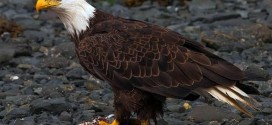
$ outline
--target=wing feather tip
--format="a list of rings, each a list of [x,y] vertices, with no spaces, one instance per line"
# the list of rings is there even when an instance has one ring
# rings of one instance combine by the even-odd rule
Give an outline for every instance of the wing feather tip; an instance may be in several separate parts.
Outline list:
[[[237,101],[237,100],[243,104],[244,104],[255,110],[257,110],[256,105],[256,100],[252,98],[248,95],[238,88],[234,86],[229,87],[221,86],[216,86],[209,88],[205,89],[203,89],[215,98],[220,101],[223,102],[227,103],[234,107],[248,116],[252,118],[254,117],[253,115],[240,105]]]

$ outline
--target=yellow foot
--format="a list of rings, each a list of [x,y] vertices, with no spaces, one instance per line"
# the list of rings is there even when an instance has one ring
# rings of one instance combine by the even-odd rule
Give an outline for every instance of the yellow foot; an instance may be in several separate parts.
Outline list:
[[[100,120],[102,121],[99,121],[98,125],[119,125],[119,123],[115,118],[114,121],[110,124],[106,121]]]
[[[149,120],[143,120],[142,122],[141,120],[141,125],[149,125]]]
[[[186,101],[183,105],[183,108],[186,110],[191,109],[193,107],[187,102]]]

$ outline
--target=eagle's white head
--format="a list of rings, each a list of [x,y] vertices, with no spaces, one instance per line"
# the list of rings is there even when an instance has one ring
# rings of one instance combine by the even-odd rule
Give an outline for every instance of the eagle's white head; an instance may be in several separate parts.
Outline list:
[[[82,32],[86,30],[89,26],[89,20],[94,17],[95,8],[88,3],[87,4],[86,0],[38,0],[36,5],[36,9],[38,12],[42,9],[49,9],[54,11],[58,15],[60,19],[63,23],[70,34],[74,36],[74,35],[78,35]]]

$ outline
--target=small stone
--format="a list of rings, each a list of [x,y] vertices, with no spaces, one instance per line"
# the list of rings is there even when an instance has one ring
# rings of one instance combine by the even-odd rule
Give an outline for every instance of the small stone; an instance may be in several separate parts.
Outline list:
[[[75,68],[67,72],[66,76],[69,78],[74,79],[82,79],[82,76],[86,74],[85,70],[84,72],[82,68]]]
[[[56,55],[60,54],[61,55],[69,59],[70,59],[74,58],[76,54],[75,53],[74,48],[75,50],[75,46],[73,42],[63,42],[65,43],[61,43],[53,48],[52,49],[51,51]]]
[[[87,82],[84,84],[86,88],[90,91],[101,89],[101,88],[98,84],[91,82]]]
[[[35,75],[34,73],[33,79],[36,81],[40,81],[44,79],[48,79],[50,77],[47,75],[45,75],[37,73]]]
[[[13,76],[14,75],[10,76],[10,80],[13,81],[17,80],[21,77],[15,75]]]
[[[43,62],[42,67],[57,68],[59,68],[68,67],[69,63],[69,60],[67,58],[60,56],[57,57],[53,56],[53,57],[51,56],[46,58],[43,60]]]
[[[255,125],[255,121],[256,120],[247,118],[243,120],[238,124],[241,125]]]
[[[95,114],[95,111],[93,110],[85,110],[81,111],[81,112],[79,116],[78,117],[80,118],[77,118],[81,121],[89,121],[91,117],[92,118],[93,118]]]
[[[14,57],[15,53],[15,50],[14,49],[10,49],[0,48],[0,63],[6,62],[10,60]]]
[[[16,67],[23,69],[30,69],[32,66],[28,64],[20,64]]]
[[[210,0],[193,0],[193,1],[189,3],[189,9],[191,12],[205,10],[215,9],[216,7],[216,2],[214,2]]]
[[[71,121],[71,116],[73,116],[69,113],[65,111],[61,113],[60,116],[59,116],[61,121]]]
[[[48,48],[43,46],[42,45],[39,49],[39,51],[43,53],[44,55],[48,56],[49,52]]]
[[[43,89],[41,88],[43,87],[39,87],[37,88],[33,88],[34,92],[35,93],[40,95],[41,94]]]
[[[73,84],[70,84],[66,85],[60,85],[60,89],[64,92],[70,92],[75,90],[75,86]]]
[[[33,117],[27,117],[18,119],[15,120],[13,125],[35,125],[35,122]]]

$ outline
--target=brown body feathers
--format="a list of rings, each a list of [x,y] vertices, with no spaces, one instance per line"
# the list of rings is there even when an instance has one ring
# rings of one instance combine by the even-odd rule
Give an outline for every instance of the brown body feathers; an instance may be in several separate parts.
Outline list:
[[[97,10],[94,18],[90,20],[90,28],[79,36],[74,38],[76,45],[76,51],[82,66],[97,78],[108,81],[112,87],[115,97],[114,103],[116,112],[115,115],[118,120],[125,123],[130,117],[132,112],[136,113],[140,120],[156,119],[157,115],[162,115],[163,111],[163,104],[166,97],[180,98],[185,99],[193,99],[198,95],[211,95],[219,100],[230,104],[250,116],[252,115],[242,108],[235,100],[238,100],[247,105],[252,106],[247,99],[251,98],[235,86],[236,82],[244,78],[244,74],[240,69],[206,50],[205,47],[195,41],[189,40],[177,33],[161,27],[143,22],[134,20],[129,20],[113,16]]]

